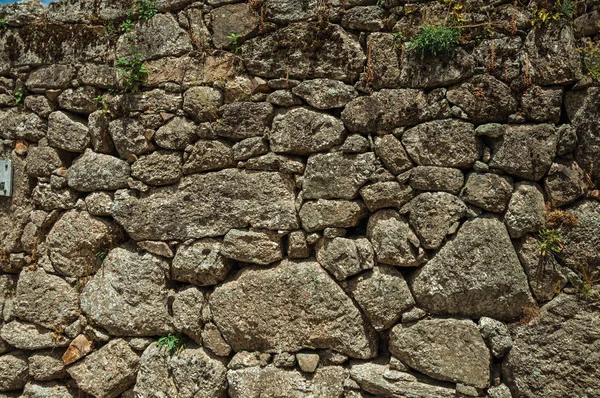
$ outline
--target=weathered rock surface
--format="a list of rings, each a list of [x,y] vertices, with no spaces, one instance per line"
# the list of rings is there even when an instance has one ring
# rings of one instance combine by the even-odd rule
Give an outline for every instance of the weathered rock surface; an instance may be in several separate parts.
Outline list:
[[[526,179],[536,181],[542,178],[548,170],[556,153],[557,139],[557,133],[554,126],[547,124],[541,124],[537,125],[509,125],[502,136],[493,142],[492,151],[493,151],[491,160],[489,164],[491,168],[498,168],[510,174]]]
[[[552,205],[558,207],[571,203],[580,198],[587,192],[587,178],[585,173],[575,161],[558,160],[552,164],[544,181],[544,185],[546,193]]]
[[[49,115],[48,120],[48,132],[47,137],[50,144],[58,148],[73,152],[83,152],[90,143],[90,139],[89,130],[83,119],[79,119],[64,112],[57,111]]]
[[[310,202],[306,202],[301,208],[299,212],[299,217],[303,227],[306,231],[311,232],[322,230],[329,227],[346,228],[352,227],[358,224],[368,213],[364,204],[360,201],[327,200],[319,199],[318,201]]]
[[[310,105],[315,108],[323,110],[329,109],[342,108],[349,102],[359,95],[354,88],[339,81],[330,79],[316,79],[303,82],[292,89],[293,93],[304,100]]]
[[[457,197],[451,194],[443,192],[427,192],[419,195],[411,201],[410,208],[409,223],[414,229],[423,247],[427,249],[436,249],[440,247],[445,237],[467,213],[467,208],[463,202]]]
[[[268,36],[251,39],[242,46],[242,57],[249,72],[259,76],[270,78],[284,78],[288,72],[290,77],[295,79],[316,78],[328,78],[350,82],[362,71],[365,57],[358,41],[354,36],[344,31],[340,26],[328,23],[324,24],[298,22],[291,24]],[[338,51],[343,51],[346,57],[338,57],[334,55]],[[293,57],[294,61],[290,66],[287,57]]]
[[[150,151],[153,149],[153,145],[148,138],[146,134],[146,130],[142,124],[137,119],[129,118],[122,118],[111,121],[109,125],[109,132],[119,155],[121,158],[126,159],[132,155],[140,155]]]
[[[122,339],[116,339],[111,341],[107,344],[81,361],[68,368],[68,372],[75,381],[80,389],[99,398],[113,398],[118,396],[132,386],[136,378],[136,374],[139,364],[139,356],[131,349],[126,341]]]
[[[482,336],[494,356],[498,358],[502,357],[508,353],[512,347],[513,343],[510,333],[506,325],[499,321],[486,317],[482,317],[479,321],[478,326]]]
[[[258,16],[249,4],[230,4],[215,9],[211,11],[210,16],[212,20],[213,32],[212,39],[215,47],[228,49],[232,47],[232,40],[226,36],[233,34],[238,34],[240,42],[248,37],[258,28],[259,20]]]
[[[391,370],[388,365],[373,363],[357,363],[351,365],[350,372],[350,376],[363,390],[376,396],[391,397],[416,396],[424,398],[452,398],[456,396],[455,389],[443,386],[421,382],[413,374]],[[366,395],[359,395],[363,397]]]
[[[381,160],[387,169],[395,175],[405,172],[413,167],[412,163],[400,141],[394,135],[389,134],[382,137],[375,137],[373,148],[376,154]]]
[[[14,320],[4,324],[0,330],[0,337],[12,346],[18,349],[31,350],[38,350],[48,348],[54,348],[68,345],[68,340],[65,336],[57,335],[53,330],[42,327],[32,323],[20,322],[22,321]]]
[[[172,321],[167,308],[168,292],[166,285],[166,275],[169,270],[169,265],[163,260],[148,253],[139,254],[126,248],[115,248],[109,252],[103,263],[103,271],[95,275],[86,285],[81,295],[81,305],[83,312],[93,319],[97,325],[101,326],[114,336],[149,336],[163,334],[172,330]]]
[[[464,168],[471,167],[475,161],[479,159],[481,150],[481,144],[475,133],[474,127],[472,124],[457,120],[447,119],[446,120],[434,121],[421,124],[405,132],[402,137],[402,142],[411,159],[420,166],[434,166]]]
[[[66,213],[55,223],[47,238],[47,244],[52,264],[57,272],[64,276],[77,277],[90,276],[98,270],[102,262],[98,257],[98,253],[102,252],[106,254],[111,246],[118,243],[121,231],[118,225],[112,221],[90,216],[90,213],[73,210]]]
[[[263,368],[256,366],[235,370],[230,370],[227,375],[229,387],[229,395],[233,398],[263,398],[292,397],[299,398],[322,397],[341,397],[344,392],[344,382],[348,376],[348,370],[338,366],[319,367],[312,378],[306,378],[296,370],[286,370],[269,365]]]
[[[406,282],[401,273],[391,266],[380,265],[375,267],[372,271],[368,271],[354,278],[349,281],[348,288],[354,298],[364,312],[373,327],[377,330],[384,330],[394,325],[400,318],[403,312],[407,310],[415,304],[414,300]]]
[[[45,350],[43,351],[38,351],[29,356],[28,360],[29,364],[29,373],[35,380],[42,381],[61,379],[69,376],[62,360],[62,352],[55,350]]]
[[[64,166],[64,164],[60,154],[55,148],[38,146],[29,148],[27,156],[27,160],[26,169],[28,174],[35,177],[39,177],[50,176],[53,171]]]
[[[16,351],[9,354],[0,355],[0,391],[18,390],[24,387],[27,381],[28,375],[28,364],[26,355],[20,351]]]
[[[411,229],[405,218],[401,216],[397,211],[391,210],[381,210],[370,217],[367,228],[367,236],[373,246],[377,258],[377,262],[387,264],[405,267],[418,266],[421,261],[420,245],[417,237]]]
[[[337,280],[341,281],[364,270],[373,268],[374,264],[374,256],[373,249],[370,242],[366,239],[362,238],[358,239],[350,239],[338,237],[333,239],[324,239],[318,243],[316,255],[317,261],[334,276]]]
[[[376,169],[376,162],[375,155],[371,152],[357,155],[349,155],[345,156],[338,153],[316,154],[309,157],[304,176],[303,188],[304,198],[309,199],[353,199],[358,196],[359,190],[368,180],[370,176]]]
[[[411,170],[410,179],[410,185],[413,189],[425,191],[446,191],[453,194],[458,194],[460,191],[464,183],[464,176],[462,171],[458,169],[432,166],[418,166]]]
[[[435,379],[468,384],[482,389],[489,385],[490,369],[490,353],[482,337],[476,324],[470,320],[440,319],[421,320],[413,325],[399,324],[392,329],[390,336],[390,350],[392,354],[411,367]]]
[[[414,192],[410,186],[401,184],[395,181],[385,181],[367,185],[360,190],[360,194],[370,212],[374,212],[380,209],[390,207],[399,209],[413,198]]]
[[[428,312],[439,314],[450,314],[477,317],[485,316],[502,320],[519,319],[525,307],[533,303],[527,280],[503,223],[493,218],[479,218],[474,220],[465,222],[459,231],[455,239],[448,243],[422,268],[417,271],[410,284],[417,304]]]
[[[376,355],[376,339],[371,329],[364,324],[359,310],[337,285],[317,263],[284,261],[276,267],[267,269],[248,269],[243,271],[235,281],[228,282],[216,288],[209,301],[215,321],[227,342],[237,351],[243,350],[298,351],[304,348],[330,348],[357,358],[369,358]],[[325,304],[335,302],[335,308]]]
[[[198,173],[213,170],[218,170],[230,167],[234,164],[232,147],[225,142],[217,140],[198,140],[194,146],[190,155],[183,166],[183,171],[186,175],[189,174]]]
[[[234,260],[262,265],[267,265],[282,259],[283,255],[280,241],[280,237],[276,233],[259,231],[248,231],[232,229],[225,236],[220,251],[220,255]]]
[[[220,108],[221,120],[216,127],[216,132],[219,136],[236,139],[243,139],[251,137],[260,137],[267,133],[272,124],[274,108],[270,103],[235,102],[237,103],[227,104]]]
[[[521,182],[516,184],[508,205],[504,220],[511,238],[519,238],[530,232],[537,232],[545,226],[546,218],[544,195],[539,185],[528,182]]]
[[[154,343],[149,345],[140,358],[139,371],[134,389],[134,393],[139,396],[156,397],[160,396],[169,397],[207,397],[222,398],[226,396],[226,378],[227,368],[218,360],[214,359],[202,348],[195,345],[191,345],[176,355],[171,356],[167,351],[160,348]]]
[[[148,155],[140,157],[137,161],[132,164],[131,169],[131,176],[138,179],[151,186],[156,186],[169,185],[175,183],[181,179],[183,175],[182,168],[182,158],[180,153],[168,151],[156,151]]]
[[[579,264],[586,264],[593,267],[598,267],[598,256],[600,252],[600,202],[592,200],[586,200],[567,208],[576,216],[578,220],[576,224],[572,226],[562,225],[560,229],[560,234],[564,248],[561,253],[561,257],[565,263],[571,266],[576,266]]]
[[[42,118],[31,112],[25,111],[16,108],[12,108],[5,111],[4,110],[0,111],[0,137],[8,139],[24,138],[34,141],[38,141],[46,136],[47,127]]]
[[[269,135],[270,145],[273,152],[280,153],[287,153],[299,155],[306,155],[317,152],[322,152],[342,143],[344,138],[345,130],[343,123],[338,119],[330,115],[312,111],[305,108],[292,108],[279,114],[274,118],[272,130]]]
[[[350,131],[364,134],[382,131],[390,131],[398,127],[415,125],[429,120],[436,116],[441,110],[439,103],[435,103],[435,97],[430,97],[420,90],[404,89],[389,90],[385,89],[368,96],[358,97],[347,104],[341,115],[342,120]]]
[[[479,207],[487,211],[501,213],[504,211],[511,196],[513,189],[512,178],[491,173],[471,173],[468,177],[460,196],[462,200],[468,203]]]
[[[522,106],[528,120],[536,122],[548,122],[557,124],[560,120],[562,101],[563,103],[563,93],[564,89],[561,87],[555,87],[543,88],[538,86],[534,86],[524,94],[521,99]]]
[[[195,140],[197,136],[197,126],[192,122],[182,117],[175,117],[165,125],[159,128],[154,135],[154,139],[158,146],[166,149],[175,150],[183,150]]]
[[[290,178],[282,174],[273,172],[250,172],[232,169],[184,177],[177,185],[152,189],[145,197],[138,199],[127,192],[121,191],[117,192],[113,209],[114,218],[123,225],[130,236],[136,240],[150,240],[187,239],[223,235],[232,228],[243,228],[249,225],[256,228],[289,230],[298,228],[295,212],[293,183]]]
[[[209,239],[204,239],[188,245],[181,245],[178,249],[172,264],[171,272],[173,280],[187,282],[202,286],[208,286],[217,284],[224,280],[231,266],[231,261],[223,256],[220,252],[222,244],[220,241]]]
[[[199,344],[202,344],[202,328],[204,324],[202,317],[203,310],[206,303],[203,293],[199,288],[190,286],[183,289],[178,292],[172,304],[173,321],[175,329],[186,334]]]
[[[503,362],[503,370],[506,377],[506,381],[514,396],[529,398],[541,396],[552,398],[566,396],[580,396],[593,395],[600,387],[600,381],[595,375],[600,371],[597,356],[599,342],[596,325],[598,321],[598,300],[585,301],[576,297],[561,294],[543,307],[537,322],[515,327],[513,331],[514,335],[514,346]]]
[[[69,387],[59,382],[30,382],[25,385],[23,393],[23,397],[28,398],[77,398],[77,390]]]
[[[14,313],[19,319],[37,324],[49,329],[57,327],[65,327],[77,319],[80,313],[79,306],[79,293],[64,280],[57,276],[48,274],[42,269],[35,270],[23,270],[19,275],[14,305]]]

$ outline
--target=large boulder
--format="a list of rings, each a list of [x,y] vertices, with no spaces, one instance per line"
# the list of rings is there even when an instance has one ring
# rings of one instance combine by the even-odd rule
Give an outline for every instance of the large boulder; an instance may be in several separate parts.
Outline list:
[[[290,177],[276,172],[251,172],[234,169],[227,169],[222,171],[186,176],[176,185],[152,189],[143,197],[139,199],[128,191],[117,191],[113,208],[114,217],[125,229],[134,240],[150,240],[189,239],[224,235],[232,228],[243,228],[249,226],[273,230],[289,230],[298,228],[294,200],[294,185]]]
[[[395,268],[391,266],[379,265],[372,270],[361,274],[349,281],[348,288],[354,298],[376,330],[384,330],[394,325],[400,318],[403,312],[411,308],[415,303],[409,288],[401,273]]]
[[[274,118],[272,130],[269,136],[271,151],[278,153],[287,153],[301,155],[307,155],[316,152],[322,152],[342,143],[345,135],[345,129],[343,123],[338,119],[330,115],[317,112],[304,108],[292,108],[279,114]]]
[[[70,187],[79,191],[89,192],[100,190],[113,190],[126,188],[128,179],[130,176],[130,167],[128,163],[123,160],[109,155],[96,153],[88,148],[83,155],[76,160],[68,171],[67,176],[67,180]]]
[[[536,321],[521,325],[515,325],[512,331],[514,341],[512,349],[505,358],[502,368],[505,381],[510,388],[513,396],[528,398],[540,397],[555,398],[568,396],[577,397],[593,396],[600,388],[600,380],[596,375],[600,373],[600,361],[597,356],[600,344],[597,326],[600,321],[598,307],[599,303],[597,299],[588,301],[572,296],[562,294],[544,306]]]
[[[470,168],[480,156],[482,148],[481,142],[476,135],[473,124],[458,120],[447,119],[438,120],[421,124],[405,132],[402,137],[402,142],[411,159],[420,166],[439,166],[443,167]]]
[[[472,320],[440,319],[421,320],[413,325],[399,324],[392,329],[390,336],[390,350],[392,354],[409,366],[435,379],[468,384],[482,389],[489,385],[490,371],[490,353],[480,333],[477,325]]]
[[[168,397],[207,397],[222,398],[226,396],[226,379],[227,369],[221,361],[212,358],[205,349],[192,344],[176,355],[171,356],[168,351],[152,343],[146,349],[140,359],[140,364],[134,389],[136,396],[153,397],[163,396]]]
[[[133,351],[125,340],[121,339],[114,339],[97,351],[91,354],[81,361],[68,368],[68,372],[75,381],[80,389],[87,393],[99,398],[115,398],[124,392],[134,384],[139,364],[139,356]]]
[[[510,174],[529,180],[538,181],[546,174],[556,154],[558,136],[556,128],[549,124],[540,124],[536,125],[507,125],[503,134],[492,142],[492,156],[489,166],[500,169]]]
[[[367,362],[365,363],[356,363],[351,365],[350,372],[351,379],[357,383],[361,389],[378,397],[391,397],[389,398],[404,397],[435,398],[452,398],[456,397],[456,392],[454,388],[423,382],[412,374],[390,369],[390,366],[376,363]],[[368,395],[357,395],[360,397],[371,397]]]
[[[96,272],[101,265],[101,253],[106,254],[112,245],[119,243],[121,230],[114,221],[91,216],[89,213],[72,210],[66,213],[56,222],[47,237],[47,245],[52,263],[56,271],[65,276],[76,277],[90,276]]]
[[[287,76],[294,79],[319,78],[328,78],[350,82],[354,80],[363,69],[365,56],[357,38],[335,24],[311,22],[297,22],[276,31],[270,35],[255,38],[248,41],[242,46],[242,56],[246,68],[250,73],[267,78],[283,78]]]
[[[422,268],[416,271],[411,284],[412,290],[417,304],[427,311],[436,314],[445,314],[462,315],[477,318],[483,316],[504,320],[514,320],[522,315],[524,308],[534,303],[526,278],[507,231],[502,222],[493,218],[478,218],[464,223],[454,240],[449,242]]]
[[[35,270],[22,270],[19,276],[14,305],[14,315],[22,320],[32,322],[50,329],[67,326],[76,320],[80,316],[79,301],[79,293],[63,279],[55,275],[47,274],[42,268]]]
[[[148,253],[140,254],[126,248],[116,248],[110,251],[103,264],[103,272],[96,274],[86,285],[81,294],[81,309],[100,326],[113,335],[122,336],[151,336],[172,331],[172,320],[169,314],[168,306],[169,292],[166,285],[169,266],[167,262]]]
[[[319,367],[312,377],[305,377],[297,370],[292,369],[288,370],[279,368],[272,365],[264,367],[254,366],[229,371],[227,377],[229,384],[229,396],[233,398],[275,398],[286,397],[303,398],[320,397],[325,398],[342,397],[345,381],[348,377],[348,371],[340,366],[333,366]]]
[[[316,262],[298,262],[284,261],[274,268],[264,269],[251,268],[244,270],[234,281],[228,282],[216,288],[209,300],[215,322],[221,331],[225,339],[235,351],[248,350],[287,351],[294,352],[303,349],[329,348],[357,358],[370,358],[376,355],[376,338],[372,329],[364,324],[360,311],[323,269]],[[336,305],[330,306],[333,301]]]
[[[405,89],[385,89],[368,96],[363,96],[356,98],[348,103],[341,115],[342,120],[350,131],[365,134],[383,131],[388,132],[398,127],[415,125],[432,119],[441,113],[441,104],[437,102],[435,96],[429,96],[421,90]]]
[[[370,152],[364,154],[352,155],[342,155],[338,153],[315,154],[309,158],[304,175],[303,188],[304,198],[309,199],[353,199],[357,197],[360,189],[368,180],[371,175],[376,169],[377,165],[374,153]]]

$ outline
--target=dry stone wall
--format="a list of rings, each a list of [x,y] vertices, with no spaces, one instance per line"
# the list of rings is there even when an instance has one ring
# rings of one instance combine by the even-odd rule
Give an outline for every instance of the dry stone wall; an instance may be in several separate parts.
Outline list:
[[[600,398],[600,191],[600,1],[493,0],[402,1],[398,0],[61,0],[46,8],[34,0],[0,6],[0,160],[12,161],[12,196],[0,197],[0,397],[372,398],[379,397]],[[459,35],[447,51],[432,55],[414,48],[425,28],[443,25]]]

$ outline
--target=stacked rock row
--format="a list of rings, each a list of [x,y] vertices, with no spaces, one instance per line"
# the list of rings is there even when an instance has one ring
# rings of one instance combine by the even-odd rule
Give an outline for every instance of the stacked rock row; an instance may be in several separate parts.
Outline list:
[[[579,48],[598,45],[600,2],[577,0],[574,19],[562,15],[531,27],[535,10],[552,9],[566,2],[457,1],[273,0],[254,1],[220,0],[93,1],[61,0],[46,9],[34,0],[0,7],[0,159],[13,161],[13,195],[0,200],[0,397],[188,397],[277,398],[460,397],[519,398],[599,397],[600,386],[598,270],[600,263],[600,196],[594,185],[600,182],[600,88],[582,67]],[[461,41],[450,53],[422,57],[394,33],[410,42],[424,25],[447,22],[450,14],[464,22]],[[129,92],[138,82],[121,58],[144,63],[136,72],[148,74],[138,93]],[[149,4],[159,11],[138,19],[135,14]]]

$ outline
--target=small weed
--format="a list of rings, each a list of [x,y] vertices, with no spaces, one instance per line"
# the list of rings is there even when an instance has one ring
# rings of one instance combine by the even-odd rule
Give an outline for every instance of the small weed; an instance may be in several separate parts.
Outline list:
[[[134,22],[129,18],[127,19],[121,23],[120,28],[121,33],[126,33],[130,32],[133,28],[134,26]]]
[[[107,113],[109,111],[108,106],[108,105],[105,100],[103,95],[98,95],[97,97],[93,98],[93,101],[95,101],[99,110],[102,110],[103,113]]]
[[[169,333],[168,335],[160,338],[156,343],[157,346],[168,351],[170,355],[178,354],[185,349],[186,345],[185,341],[180,336]]]
[[[114,23],[113,22],[109,22],[105,24],[105,27],[109,35],[113,35],[117,33],[118,33],[117,29]]]
[[[575,6],[573,0],[558,0],[555,5],[555,9],[557,13],[570,19],[572,19],[574,15],[575,10]]]
[[[136,3],[138,10],[139,20],[148,20],[155,16],[158,11],[156,5],[153,1],[149,0],[137,0]]]
[[[541,312],[538,306],[536,305],[528,305],[523,308],[523,312],[521,317],[519,321],[520,324],[528,324],[532,322],[537,320],[540,316]]]
[[[107,253],[105,249],[100,249],[95,253],[95,257],[102,263],[103,263],[107,256]]]
[[[590,45],[583,48],[578,49],[578,56],[580,59],[584,70],[595,82],[600,82],[600,48],[594,45]]]
[[[426,25],[421,27],[421,32],[414,37],[412,39],[407,45],[407,50],[414,50],[418,52],[422,59],[428,56],[436,56],[440,54],[449,54],[460,42],[460,32],[458,28],[438,25]]]
[[[560,253],[563,249],[564,246],[561,242],[561,238],[558,232],[552,228],[547,229],[543,229],[538,232],[538,240],[542,256],[544,257],[549,254]]]
[[[0,30],[7,30],[8,28],[8,26],[4,18],[0,18]]]
[[[400,40],[401,41],[406,41],[406,37],[400,32],[396,32],[398,33],[394,33],[392,37],[394,41]]]
[[[576,271],[577,277],[568,276],[568,281],[576,288],[579,295],[586,299],[592,298],[593,288],[593,284],[600,282],[600,269],[593,270],[592,267],[586,264],[575,267],[574,271]]]
[[[239,34],[232,33],[226,37],[231,40],[231,46],[232,52],[236,53],[239,52],[240,48],[240,44],[239,41],[241,37],[241,35]]]
[[[14,94],[15,100],[15,104],[18,105],[23,103],[25,96],[25,91],[23,87],[21,87],[17,89]]]
[[[571,212],[567,210],[563,210],[559,209],[551,210],[551,205],[549,201],[546,205],[546,225],[550,228],[556,228],[562,225],[569,226],[573,226],[577,224],[579,220],[576,214]]]
[[[538,28],[542,27],[551,21],[560,19],[560,14],[551,12],[544,8],[535,11],[531,20],[531,25]]]
[[[126,55],[116,60],[114,66],[119,68],[120,73],[123,75],[123,83],[126,89],[134,93],[138,92],[141,84],[146,81],[148,71],[141,59],[142,53],[131,51]]]

